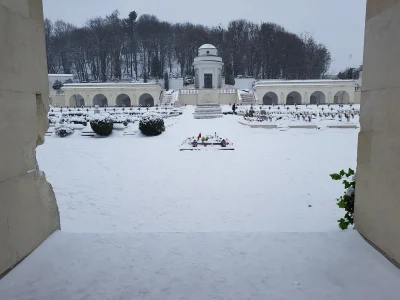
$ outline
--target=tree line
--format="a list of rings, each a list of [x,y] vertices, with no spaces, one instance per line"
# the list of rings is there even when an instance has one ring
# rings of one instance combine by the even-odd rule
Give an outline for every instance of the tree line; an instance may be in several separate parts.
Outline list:
[[[45,31],[48,67],[48,73],[65,73],[76,74],[80,82],[119,80],[123,78],[143,78],[145,82],[150,78],[162,78],[165,72],[179,76],[193,75],[193,60],[197,55],[198,48],[203,44],[212,44],[216,46],[225,64],[224,72],[231,72],[235,76],[239,75],[256,77],[258,79],[280,78],[285,79],[315,79],[322,78],[330,67],[331,57],[327,48],[308,34],[298,35],[289,32],[281,26],[271,23],[256,24],[245,20],[235,20],[230,22],[226,29],[221,26],[211,27],[189,23],[172,23],[161,21],[155,16],[145,14],[140,16],[133,10],[127,18],[121,18],[117,10],[108,15],[89,19],[84,26],[78,27],[61,20],[54,22],[45,19]]]
[[[357,68],[349,67],[344,70],[339,72],[337,76],[339,80],[340,79],[344,80],[348,79],[352,80],[359,79],[362,71],[363,66],[361,66]]]

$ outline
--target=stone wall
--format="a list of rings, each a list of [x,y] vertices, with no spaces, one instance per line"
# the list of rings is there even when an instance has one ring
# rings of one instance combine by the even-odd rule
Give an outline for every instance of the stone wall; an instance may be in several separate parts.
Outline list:
[[[220,93],[219,95],[219,99],[218,103],[222,105],[231,105],[238,102],[238,94],[236,93],[232,93],[226,94]]]
[[[52,187],[48,184],[44,175],[39,169],[36,159],[36,147],[44,142],[44,135],[48,127],[47,118],[48,104],[48,83],[44,33],[43,13],[41,0],[1,0],[0,6],[0,146],[0,275],[14,266],[38,246],[52,233],[60,228],[58,209]]]
[[[349,103],[355,103],[355,81],[347,81],[343,82],[337,81],[332,81],[337,83],[335,84],[331,84],[323,85],[323,82],[319,83],[316,81],[308,85],[300,82],[297,84],[293,83],[291,85],[289,81],[282,84],[275,84],[273,83],[255,86],[255,94],[261,103],[265,94],[271,92],[276,94],[278,98],[278,103],[282,105],[286,103],[288,95],[292,92],[296,92],[300,94],[302,99],[301,100],[301,104],[309,104],[311,100],[310,98],[314,92],[322,92],[325,96],[325,103],[334,103],[334,98],[336,94],[343,91],[347,93],[348,97]]]
[[[74,95],[78,95],[83,96],[86,106],[90,106],[94,105],[94,97],[99,94],[103,95],[107,98],[108,106],[115,106],[117,103],[117,97],[122,94],[129,96],[132,105],[139,106],[140,97],[144,94],[149,94],[153,97],[154,105],[159,104],[162,88],[157,84],[122,84],[107,83],[105,84],[78,84],[64,85],[63,90],[65,94],[62,106],[74,106],[75,104]]]
[[[197,105],[198,103],[198,94],[179,94],[179,102],[181,106],[188,105]]]
[[[64,108],[67,105],[64,94],[57,94],[54,92],[50,92],[50,102],[52,106],[59,107],[63,106]]]
[[[360,104],[361,102],[361,91],[356,91],[354,95],[354,103],[356,104]]]
[[[400,263],[400,187],[399,183],[400,169],[400,79],[398,72],[400,65],[400,0],[368,0],[365,40],[363,78],[361,102],[361,131],[359,135],[356,199],[355,215],[356,229],[392,259]]]

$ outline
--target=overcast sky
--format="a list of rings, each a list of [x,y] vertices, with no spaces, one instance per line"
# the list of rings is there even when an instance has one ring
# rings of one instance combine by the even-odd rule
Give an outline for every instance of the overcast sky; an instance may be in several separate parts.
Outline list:
[[[88,18],[110,14],[113,10],[118,9],[122,17],[126,17],[130,11],[136,10],[139,14],[155,14],[160,20],[174,22],[189,22],[212,26],[221,24],[225,26],[232,20],[241,18],[258,23],[263,22],[273,22],[283,26],[288,30],[299,34],[305,32],[312,34],[318,42],[324,43],[331,52],[333,60],[330,72],[335,74],[348,66],[357,67],[362,64],[366,0],[201,0],[197,1],[189,0],[43,0],[45,16],[53,21],[61,19],[77,25],[83,25]]]

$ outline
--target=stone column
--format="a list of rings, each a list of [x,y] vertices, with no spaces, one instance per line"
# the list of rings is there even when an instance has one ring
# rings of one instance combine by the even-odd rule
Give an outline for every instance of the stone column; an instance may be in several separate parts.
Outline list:
[[[349,93],[349,103],[350,103],[354,104],[355,102],[355,89],[354,89],[350,92]]]
[[[35,149],[44,142],[44,136],[48,128],[47,114],[49,109],[49,92],[45,46],[43,11],[41,0],[2,0],[0,4],[0,99],[1,106],[0,113],[0,266],[0,275],[14,266],[36,248],[51,234],[60,228],[60,223],[58,209],[53,190],[51,186],[46,180],[44,173],[40,171],[36,160]]]
[[[302,104],[310,103],[310,98],[309,100],[308,92],[305,92],[304,94],[304,98],[302,100]]]
[[[84,99],[85,99],[85,106],[93,106],[92,100],[90,96],[90,95],[87,94]]]
[[[212,83],[212,88],[217,88],[217,83],[216,85],[217,79],[216,81],[217,77],[216,74],[216,70],[214,67],[212,74],[213,78]]]
[[[201,66],[199,69],[199,88],[202,89],[204,88],[204,70]]]
[[[400,264],[400,241],[399,237],[400,227],[400,187],[399,183],[400,167],[400,103],[399,99],[400,91],[400,78],[399,74],[400,64],[400,0],[389,1],[375,0],[368,0],[365,37],[363,79],[361,101],[361,131],[359,135],[358,152],[357,183],[355,206],[355,217],[356,229],[390,258]]]
[[[278,98],[278,104],[281,104],[282,105],[286,103],[286,96],[284,92],[281,92],[281,96],[279,100]]]
[[[108,100],[108,106],[115,106],[116,104],[116,96],[118,96],[114,93],[108,93],[106,96]]]
[[[131,96],[131,105],[136,106],[137,106],[137,102],[139,101],[138,98],[138,96],[136,92],[133,92]]]

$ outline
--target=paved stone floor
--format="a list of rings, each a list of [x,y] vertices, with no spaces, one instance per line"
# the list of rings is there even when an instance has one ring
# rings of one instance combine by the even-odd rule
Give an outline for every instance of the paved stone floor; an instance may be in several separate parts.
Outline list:
[[[361,238],[357,232],[351,230],[347,232],[323,233],[243,233],[216,232],[210,233],[141,233],[119,234],[79,234],[60,232],[53,234],[50,238],[0,282],[0,298],[8,300],[69,300],[88,299],[92,300],[109,299],[284,299],[311,299],[374,300],[378,299],[399,300],[400,284],[400,271]]]

